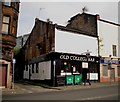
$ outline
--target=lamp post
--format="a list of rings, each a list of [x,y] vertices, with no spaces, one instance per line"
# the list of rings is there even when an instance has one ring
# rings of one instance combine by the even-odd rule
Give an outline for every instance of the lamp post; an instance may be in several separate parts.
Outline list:
[[[55,86],[55,69],[56,61],[54,59],[53,64],[54,67],[53,68],[53,86]]]
[[[13,81],[12,79],[13,83],[13,86],[12,86],[14,90],[14,71],[15,67],[16,59],[13,59],[13,77],[12,75]]]

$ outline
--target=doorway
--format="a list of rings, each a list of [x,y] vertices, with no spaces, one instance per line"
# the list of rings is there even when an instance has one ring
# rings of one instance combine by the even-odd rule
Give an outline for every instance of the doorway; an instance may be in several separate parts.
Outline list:
[[[4,64],[0,65],[0,76],[1,74],[0,81],[1,79],[0,83],[0,86],[5,86],[6,88],[7,84],[7,64]]]

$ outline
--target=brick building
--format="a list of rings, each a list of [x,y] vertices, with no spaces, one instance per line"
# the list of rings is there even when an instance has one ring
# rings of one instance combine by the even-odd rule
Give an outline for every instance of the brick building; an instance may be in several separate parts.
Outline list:
[[[84,13],[71,18],[67,26],[61,26],[53,23],[49,21],[47,22],[42,21],[37,18],[35,20],[35,24],[23,48],[24,49],[25,59],[24,79],[35,80],[44,80],[51,81],[49,82],[53,84],[51,85],[58,84],[58,78],[57,80],[58,77],[62,79],[63,77],[62,83],[63,81],[64,85],[66,80],[65,77],[78,75],[81,74],[90,73],[90,79],[92,80],[99,81],[99,62],[98,51],[95,49],[98,49],[98,45],[97,24],[97,15],[86,14]],[[87,26],[86,30],[83,28]],[[92,44],[93,45],[88,45],[90,44]],[[87,17],[84,16],[87,15]]]
[[[0,31],[0,44],[1,52],[0,65],[1,69],[0,67],[0,72],[2,76],[3,77],[0,77],[2,81],[1,83],[0,81],[0,86],[4,87],[8,87],[10,88],[12,84],[11,85],[12,77],[12,67],[13,51],[14,46],[15,48],[16,42],[17,26],[18,22],[19,6],[19,2],[20,4],[19,0],[14,2],[10,0],[9,1],[3,0],[3,2],[0,2],[1,6],[0,7],[0,11],[1,13],[0,18],[1,22],[0,27],[1,28]]]
[[[18,48],[22,48],[26,42],[29,36],[29,34],[25,34],[22,36],[18,36],[16,40],[16,47]]]

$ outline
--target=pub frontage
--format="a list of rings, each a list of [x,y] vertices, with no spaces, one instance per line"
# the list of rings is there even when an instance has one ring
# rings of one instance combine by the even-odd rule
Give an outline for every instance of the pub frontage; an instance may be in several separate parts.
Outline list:
[[[27,63],[26,62],[24,73],[24,79],[35,80],[42,80],[47,81],[53,86],[66,85],[70,85],[81,84],[81,82],[84,82],[84,77],[87,73],[87,77],[88,76],[90,81],[92,81],[99,82],[100,80],[99,60],[99,58],[95,56],[85,55],[81,55],[66,53],[51,52],[51,53],[44,55],[41,56],[37,58],[33,59]]]

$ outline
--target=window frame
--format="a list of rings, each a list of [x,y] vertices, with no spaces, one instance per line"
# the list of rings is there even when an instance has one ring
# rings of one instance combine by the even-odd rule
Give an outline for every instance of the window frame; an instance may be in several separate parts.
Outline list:
[[[117,66],[117,70],[118,73],[117,74],[120,79],[120,70],[119,72],[120,68],[119,71],[118,69],[120,66]]]
[[[12,2],[11,4],[11,0],[4,0],[4,5],[7,6],[11,6]]]
[[[108,78],[108,65],[102,65],[102,77],[107,78]],[[105,71],[107,72],[105,76]],[[105,69],[106,67],[106,70]]]
[[[8,15],[4,15],[2,21],[2,27],[1,32],[4,34],[9,34],[10,28],[10,23],[11,17]],[[4,17],[8,17],[9,19],[9,21],[8,22],[4,22]],[[7,31],[7,33],[3,27],[3,25],[7,25],[8,26]]]
[[[113,56],[117,56],[117,45],[112,45],[112,52]]]

